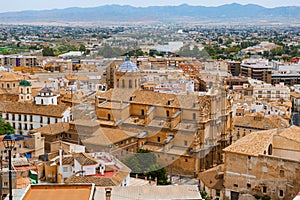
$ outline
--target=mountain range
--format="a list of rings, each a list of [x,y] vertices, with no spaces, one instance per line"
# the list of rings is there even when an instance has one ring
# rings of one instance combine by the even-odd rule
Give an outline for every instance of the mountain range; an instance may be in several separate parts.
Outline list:
[[[177,22],[202,21],[214,21],[218,22],[227,21],[250,21],[255,22],[255,20],[280,21],[299,21],[300,17],[300,7],[294,6],[279,7],[273,8],[268,8],[253,4],[243,5],[234,3],[215,7],[195,6],[184,4],[177,6],[159,6],[139,7],[115,5],[110,5],[88,8],[84,8],[74,7],[62,9],[44,10],[35,11],[33,10],[14,12],[6,12],[0,13],[0,23],[21,22],[136,22],[151,21],[156,22],[160,21]]]

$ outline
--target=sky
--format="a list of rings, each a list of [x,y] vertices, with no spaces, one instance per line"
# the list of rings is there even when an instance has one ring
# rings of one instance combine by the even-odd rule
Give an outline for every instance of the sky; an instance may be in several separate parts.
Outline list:
[[[53,9],[57,8],[60,9],[70,7],[93,7],[112,4],[129,5],[141,7],[149,6],[162,5],[179,5],[184,3],[192,5],[215,6],[226,4],[234,3],[247,4],[256,4],[267,7],[290,6],[300,6],[300,0],[14,0],[10,1],[4,0],[0,0],[0,12],[16,11],[27,10],[36,10]]]

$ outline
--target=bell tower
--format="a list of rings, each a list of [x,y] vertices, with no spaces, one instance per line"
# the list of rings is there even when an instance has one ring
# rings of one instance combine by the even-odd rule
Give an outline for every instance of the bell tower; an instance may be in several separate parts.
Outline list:
[[[22,80],[19,84],[19,101],[24,102],[31,102],[32,100],[32,90],[31,92],[32,87],[31,83],[28,81],[24,79],[25,80]]]

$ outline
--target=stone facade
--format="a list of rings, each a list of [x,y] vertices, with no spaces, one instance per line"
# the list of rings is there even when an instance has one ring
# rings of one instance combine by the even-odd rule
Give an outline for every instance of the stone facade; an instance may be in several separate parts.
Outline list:
[[[182,94],[177,94],[159,93],[151,91],[140,90],[138,85],[139,71],[131,63],[128,69],[123,64],[115,70],[114,78],[115,88],[103,93],[97,93],[95,107],[98,120],[101,126],[114,130],[117,127],[126,133],[129,132],[137,137],[138,145],[137,149],[147,149],[155,152],[158,160],[162,165],[167,166],[170,172],[175,173],[195,176],[200,171],[213,167],[214,165],[222,163],[222,149],[230,144],[230,133],[232,128],[232,124],[230,104],[227,98],[227,93],[224,88],[217,84],[214,84],[212,89],[205,94],[195,92]]]
[[[245,194],[250,194],[262,197],[263,196],[268,196],[272,199],[291,199],[299,192],[300,188],[299,182],[300,176],[299,160],[300,156],[300,147],[299,142],[300,127],[293,126],[285,129],[275,129],[253,133],[243,138],[225,149],[225,172],[224,176],[225,196],[226,196],[233,200],[238,199],[238,196]]]

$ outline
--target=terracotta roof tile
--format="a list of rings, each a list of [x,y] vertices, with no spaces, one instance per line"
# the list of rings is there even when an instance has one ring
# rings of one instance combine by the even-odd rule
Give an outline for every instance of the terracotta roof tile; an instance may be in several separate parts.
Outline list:
[[[59,123],[51,124],[46,126],[31,130],[30,132],[32,133],[39,132],[43,135],[54,135],[58,134],[63,133],[69,130],[69,123],[65,122],[57,122]]]
[[[240,139],[228,147],[223,150],[223,151],[228,152],[242,154],[248,155],[257,156],[260,154],[263,154],[266,149],[267,149],[268,145],[272,143],[273,136],[276,132],[276,128],[271,130],[254,132]]]
[[[13,102],[1,102],[0,105],[0,112],[5,113],[20,113],[25,114],[40,115],[54,117],[62,117],[64,112],[69,108],[68,106],[60,105],[46,105],[48,106],[41,105],[37,105],[29,103],[25,103],[17,102],[19,103]]]
[[[113,128],[100,127],[100,128],[96,130],[93,134],[93,136],[87,139],[82,141],[83,144],[91,144],[96,145],[107,146],[130,138],[136,135],[138,135],[138,132],[129,132],[118,128],[112,129]]]
[[[74,155],[74,159],[76,159],[82,166],[91,165],[96,165],[97,163],[97,161],[89,155],[85,153],[79,153]]]
[[[116,185],[112,179],[108,178],[97,177],[91,176],[76,176],[74,175],[70,177],[65,181],[66,184],[83,183],[93,183],[97,186],[116,186]]]
[[[240,116],[234,117],[233,122],[234,126],[241,127],[255,128],[263,130],[265,130],[277,128],[285,128],[290,126],[289,121],[278,115],[269,115],[265,116],[261,113],[255,113],[253,114],[246,115],[244,116]]]

